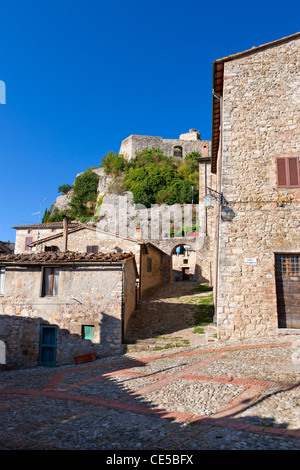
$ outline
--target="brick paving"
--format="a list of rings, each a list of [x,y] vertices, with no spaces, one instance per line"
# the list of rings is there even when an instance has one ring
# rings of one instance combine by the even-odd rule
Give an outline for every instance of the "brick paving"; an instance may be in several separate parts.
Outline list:
[[[227,449],[300,449],[300,428],[299,424],[300,396],[299,391],[300,365],[293,357],[297,337],[276,337],[246,343],[220,343],[208,344],[196,349],[182,348],[176,354],[159,352],[149,355],[145,352],[130,353],[76,366],[64,366],[53,369],[43,368],[0,372],[0,449],[70,449],[103,450],[174,449],[178,450]]]

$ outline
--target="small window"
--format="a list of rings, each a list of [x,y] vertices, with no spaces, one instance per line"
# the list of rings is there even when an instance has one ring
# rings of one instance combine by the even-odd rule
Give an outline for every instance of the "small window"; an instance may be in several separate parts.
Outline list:
[[[152,272],[152,258],[149,258],[148,256],[147,261],[147,272]]]
[[[98,253],[98,246],[96,245],[90,245],[92,246],[87,246],[86,249],[87,253]]]
[[[286,276],[300,276],[300,255],[279,254],[281,255],[275,255],[275,269],[277,273]]]
[[[30,251],[33,249],[27,245],[29,245],[29,244],[33,242],[33,237],[26,237],[25,240],[25,251]]]
[[[181,146],[177,146],[175,147],[174,148],[174,157],[177,157],[182,158],[182,148]]]
[[[28,234],[32,233],[32,230],[28,230],[27,232]]]
[[[82,338],[85,339],[94,339],[94,331],[95,327],[91,325],[82,325]]]
[[[299,161],[297,157],[281,157],[276,159],[277,181],[277,187],[300,187]]]
[[[42,296],[57,296],[58,294],[59,269],[57,268],[52,267],[48,267],[43,269],[43,281]]]
[[[3,295],[4,291],[4,287],[5,273],[5,269],[4,267],[0,267],[0,295]]]

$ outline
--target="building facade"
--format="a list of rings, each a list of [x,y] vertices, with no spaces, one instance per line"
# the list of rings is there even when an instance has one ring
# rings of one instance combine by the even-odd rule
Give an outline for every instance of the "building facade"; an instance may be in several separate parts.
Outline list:
[[[44,252],[39,254],[0,255],[1,279],[0,306],[0,340],[4,342],[6,349],[5,368],[13,368],[72,364],[74,356],[94,351],[95,358],[122,352],[124,347],[122,343],[130,316],[135,310],[137,301],[136,282],[138,276],[134,257],[131,253],[97,254],[93,253],[89,254]]]
[[[216,206],[202,209],[208,211],[208,237],[211,243],[210,249],[215,295],[216,320],[219,339],[240,338],[278,334],[281,329],[294,331],[300,328],[300,178],[299,169],[300,147],[300,101],[299,97],[300,79],[300,32],[289,37],[213,62],[213,103],[211,175],[214,179],[211,190],[202,191],[202,196],[211,195]]]

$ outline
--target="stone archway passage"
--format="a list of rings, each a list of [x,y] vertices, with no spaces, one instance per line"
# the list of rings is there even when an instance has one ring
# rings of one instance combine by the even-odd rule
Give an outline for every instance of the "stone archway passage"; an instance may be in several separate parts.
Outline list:
[[[174,282],[191,281],[196,281],[196,251],[189,245],[183,244],[179,244],[172,249],[171,256],[171,271],[170,280]]]

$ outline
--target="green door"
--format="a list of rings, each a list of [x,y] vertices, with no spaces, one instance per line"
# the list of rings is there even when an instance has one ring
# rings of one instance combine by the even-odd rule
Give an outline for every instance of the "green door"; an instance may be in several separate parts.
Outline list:
[[[56,367],[56,350],[57,330],[57,326],[41,325],[40,330],[40,344],[39,361],[39,365],[43,366],[52,367]]]

